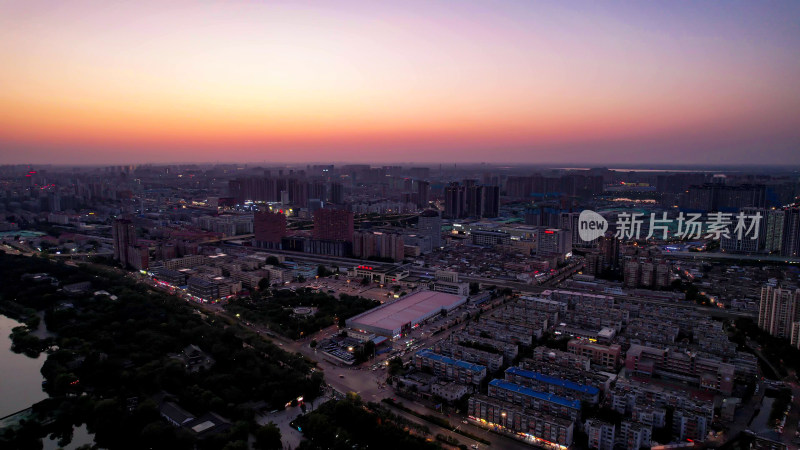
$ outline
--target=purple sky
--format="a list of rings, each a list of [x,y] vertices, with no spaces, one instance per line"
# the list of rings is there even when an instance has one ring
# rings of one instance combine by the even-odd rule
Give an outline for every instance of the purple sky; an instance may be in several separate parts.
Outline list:
[[[0,60],[0,163],[122,163],[196,161],[238,161],[503,162],[585,164],[800,164],[800,2],[595,2],[499,2],[328,2],[203,1],[195,0],[120,2],[98,1],[55,2],[30,0],[0,2]]]

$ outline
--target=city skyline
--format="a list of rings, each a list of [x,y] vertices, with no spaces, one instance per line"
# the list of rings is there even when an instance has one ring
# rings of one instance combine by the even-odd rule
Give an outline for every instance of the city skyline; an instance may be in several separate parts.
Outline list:
[[[4,369],[0,448],[39,448],[48,444],[118,448],[182,448],[269,449],[379,448],[389,450],[461,448],[605,450],[684,446],[795,449],[800,413],[800,270],[800,179],[791,167],[694,170],[553,168],[543,166],[374,164],[266,164],[0,165],[0,360]],[[75,426],[76,411],[86,425]]]
[[[427,164],[501,162],[579,165],[649,164],[690,165],[743,164],[800,164],[800,92],[796,87],[800,66],[794,52],[800,42],[796,27],[800,6],[792,2],[711,4],[652,3],[645,5],[578,3],[572,5],[505,3],[485,5],[454,3],[379,5],[359,2],[270,4],[251,2],[173,2],[166,6],[151,1],[122,6],[88,1],[55,7],[47,2],[11,2],[0,6],[0,56],[13,63],[0,76],[3,85],[12,86],[0,98],[0,158],[4,163],[109,164],[227,161],[258,162],[368,161],[379,163],[414,161]]]

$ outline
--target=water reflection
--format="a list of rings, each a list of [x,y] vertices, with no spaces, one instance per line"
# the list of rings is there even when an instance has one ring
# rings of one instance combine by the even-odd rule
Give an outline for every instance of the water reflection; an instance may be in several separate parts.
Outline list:
[[[41,383],[43,379],[40,371],[46,356],[42,354],[36,358],[31,358],[21,354],[14,353],[11,349],[12,344],[9,336],[13,328],[23,324],[0,314],[0,364],[3,374],[0,379],[0,417],[4,417],[29,407],[48,397],[42,389]]]
[[[13,328],[23,324],[5,316],[0,315],[0,367],[2,367],[2,376],[0,376],[0,417],[4,417],[25,409],[46,398],[47,394],[43,390],[41,384],[44,379],[40,371],[46,359],[46,354],[41,354],[36,358],[31,358],[22,354],[15,353],[11,350],[12,344],[9,336]],[[70,444],[63,448],[67,450],[73,450],[84,444],[90,444],[94,441],[85,424],[74,429],[73,438]],[[43,442],[43,450],[56,450],[62,448],[58,445],[58,441],[45,438]],[[46,329],[43,319],[40,328],[33,333],[41,338],[54,336]]]

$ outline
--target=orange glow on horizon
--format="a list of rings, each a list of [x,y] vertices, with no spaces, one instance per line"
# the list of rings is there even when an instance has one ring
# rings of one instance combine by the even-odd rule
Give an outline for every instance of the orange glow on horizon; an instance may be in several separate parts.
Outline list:
[[[351,0],[335,8],[316,2],[200,2],[183,0],[165,3],[146,0],[132,4],[83,0],[55,7],[44,0],[11,1],[0,7],[0,59],[10,62],[0,75],[0,156],[4,161],[73,160],[66,152],[82,160],[217,159],[221,150],[226,157],[251,159],[295,157],[307,160],[358,157],[359,152],[398,152],[411,159],[451,158],[454,153],[471,160],[491,158],[538,160],[545,157],[626,158],[647,151],[650,159],[666,158],[657,152],[674,148],[686,158],[696,158],[699,149],[718,148],[721,156],[733,147],[744,160],[751,149],[773,148],[773,159],[784,161],[800,141],[800,94],[796,86],[800,65],[786,39],[795,39],[792,15],[777,8],[757,12],[774,20],[733,26],[716,12],[698,16],[689,6],[675,20],[661,15],[658,6],[599,7],[590,1],[584,5],[589,14],[556,4],[533,5],[501,2],[491,7],[459,4],[380,5]],[[733,17],[754,17],[745,5],[723,11]]]

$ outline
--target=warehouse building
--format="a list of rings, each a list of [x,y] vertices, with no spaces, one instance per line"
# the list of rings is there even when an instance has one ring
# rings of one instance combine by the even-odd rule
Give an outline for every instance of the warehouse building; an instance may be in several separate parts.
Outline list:
[[[362,332],[368,332],[394,339],[399,338],[423,322],[439,314],[443,311],[447,312],[465,303],[468,297],[432,291],[420,291],[382,305],[347,320],[347,327]]]

